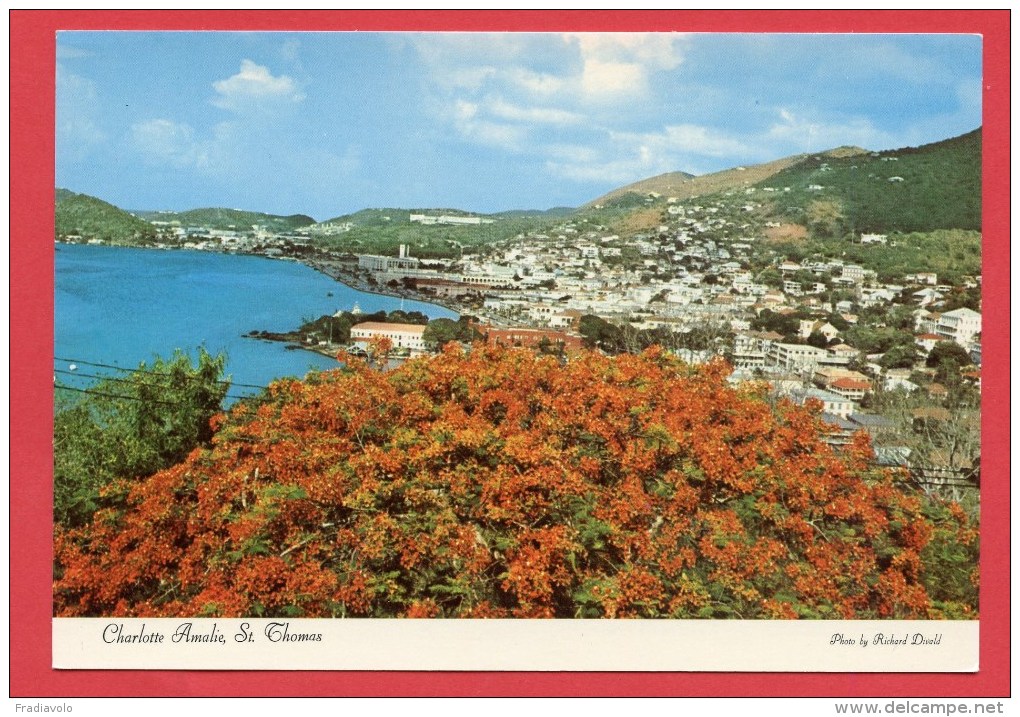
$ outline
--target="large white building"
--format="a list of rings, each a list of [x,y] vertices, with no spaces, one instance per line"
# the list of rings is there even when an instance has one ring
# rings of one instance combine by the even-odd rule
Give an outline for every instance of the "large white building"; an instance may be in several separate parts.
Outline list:
[[[945,313],[941,315],[935,328],[935,334],[946,340],[954,341],[962,346],[966,346],[973,340],[974,336],[981,332],[981,314],[968,308],[964,307]]]
[[[494,220],[492,219],[474,216],[435,215],[415,214],[409,214],[409,221],[428,225],[444,224],[447,225],[470,225],[493,224]]]
[[[404,256],[396,257],[373,255],[358,255],[359,268],[374,272],[392,272],[404,270],[413,270],[418,268],[420,261],[416,258]]]
[[[387,338],[391,340],[394,348],[406,348],[413,352],[422,352],[426,350],[423,335],[426,325],[374,322],[364,322],[351,327],[351,341],[365,349],[373,338]]]
[[[787,370],[798,371],[809,370],[813,372],[819,363],[823,362],[830,356],[825,349],[803,344],[774,343],[770,348],[769,358],[773,366]]]

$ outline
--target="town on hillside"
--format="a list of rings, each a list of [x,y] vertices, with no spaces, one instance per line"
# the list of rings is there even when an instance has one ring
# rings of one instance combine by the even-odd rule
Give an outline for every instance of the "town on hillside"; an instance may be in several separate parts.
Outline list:
[[[849,241],[857,261],[846,259],[847,252],[806,253],[797,238],[797,228],[761,218],[762,199],[751,189],[729,191],[709,199],[682,200],[650,194],[641,203],[661,211],[660,225],[627,236],[598,223],[598,213],[570,217],[505,241],[472,247],[454,258],[419,258],[403,243],[394,256],[333,250],[307,227],[279,234],[255,225],[248,230],[160,225],[162,247],[247,253],[299,260],[357,288],[443,304],[472,319],[473,337],[565,355],[585,345],[609,353],[636,352],[658,343],[694,365],[722,356],[731,364],[733,383],[768,381],[774,395],[800,403],[816,401],[832,429],[830,441],[844,444],[857,429],[872,435],[879,462],[914,468],[922,482],[966,488],[975,485],[979,474],[979,411],[981,348],[980,275],[941,276],[935,271],[917,270],[890,278],[867,266],[868,255],[898,246],[917,255],[916,268],[928,269],[922,250],[909,245],[911,236],[861,233]],[[358,316],[355,311],[343,344],[313,327],[299,340],[325,353],[341,348],[364,354],[374,339],[386,339],[398,355],[411,356],[439,350],[442,332],[427,334],[427,324]],[[481,218],[412,214],[407,219],[422,224],[482,224]],[[783,187],[765,188],[760,193],[783,192]]]

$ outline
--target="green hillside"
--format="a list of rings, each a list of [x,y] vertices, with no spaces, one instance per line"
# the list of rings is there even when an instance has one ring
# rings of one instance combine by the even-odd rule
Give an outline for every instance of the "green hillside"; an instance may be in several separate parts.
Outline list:
[[[816,236],[844,236],[862,233],[927,232],[942,229],[981,230],[981,132],[980,128],[962,136],[919,147],[841,156],[830,153],[812,155],[759,183],[756,188],[775,190],[772,212],[781,220],[806,225]]]
[[[113,205],[89,195],[77,194],[68,190],[57,188],[56,193],[55,220],[55,239],[62,240],[78,237],[86,241],[95,239],[114,244],[147,244],[156,242],[157,231],[151,224]]]
[[[211,229],[224,230],[250,231],[254,226],[259,226],[273,232],[285,233],[315,224],[315,220],[311,217],[301,214],[286,216],[272,215],[261,212],[222,208],[201,208],[179,212],[157,211],[138,212],[149,221],[178,222],[182,226],[206,227]]]
[[[559,206],[544,210],[531,209],[527,210],[512,210],[500,212],[492,215],[492,217],[509,219],[526,218],[536,218],[555,219],[567,217],[572,215],[576,212],[576,208]]]
[[[519,234],[546,227],[561,214],[544,212],[526,213],[510,212],[501,214],[483,215],[447,208],[411,209],[387,208],[373,208],[337,217],[310,227],[313,235],[320,237],[321,242],[335,249],[357,253],[396,255],[401,244],[407,245],[412,256],[428,259],[453,258],[472,251],[476,247],[508,240]],[[491,223],[471,225],[425,224],[410,221],[410,214],[443,215],[463,217],[474,216],[491,219]]]

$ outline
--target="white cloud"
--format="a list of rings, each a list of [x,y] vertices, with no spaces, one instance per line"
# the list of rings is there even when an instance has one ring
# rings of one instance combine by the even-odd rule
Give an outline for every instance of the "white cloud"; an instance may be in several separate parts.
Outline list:
[[[741,140],[699,125],[685,124],[665,127],[661,131],[644,133],[607,131],[601,140],[588,147],[561,147],[547,164],[547,168],[560,177],[574,181],[626,183],[672,171],[686,171],[696,173],[708,160],[719,157],[746,157],[751,148]]]
[[[583,98],[590,101],[605,102],[610,101],[619,102],[643,96],[648,92],[648,79],[653,72],[675,70],[684,61],[678,44],[683,36],[676,34],[648,33],[583,33],[564,35],[565,40],[578,48],[583,66],[579,85]]]
[[[647,80],[643,68],[639,65],[631,63],[607,62],[596,59],[588,59],[585,63],[580,83],[581,91],[586,99],[601,101],[619,101],[630,98],[639,98],[647,93]]]
[[[129,131],[129,145],[151,163],[168,164],[178,167],[192,166],[200,168],[208,165],[208,155],[196,140],[194,131],[189,125],[165,119],[152,119],[132,125]]]
[[[458,135],[468,142],[501,149],[512,152],[518,151],[526,145],[527,135],[526,127],[510,122],[504,121],[483,109],[480,104],[459,99],[447,114],[452,122]]]
[[[550,161],[546,163],[546,169],[556,176],[567,180],[584,183],[596,183],[621,185],[667,172],[675,169],[666,164],[653,158],[647,148],[638,148],[633,156],[625,156],[612,159],[604,159],[597,162],[562,162]]]
[[[594,113],[599,115],[599,122],[624,122],[627,115],[616,112],[627,104],[647,98],[654,73],[674,70],[683,62],[681,35],[674,33],[590,33],[582,34],[482,33],[418,34],[410,41],[426,74],[424,92],[441,104],[451,105],[459,101],[483,102],[486,97],[499,97],[504,104],[491,104],[490,111],[501,119],[525,125],[557,125],[576,124]]]
[[[759,145],[764,148],[777,148],[778,152],[794,153],[824,150],[844,145],[855,145],[867,148],[896,146],[896,139],[875,127],[870,119],[858,117],[839,121],[808,117],[785,108],[781,108],[778,113],[779,117],[760,138]]]
[[[213,87],[217,94],[212,100],[213,104],[224,109],[240,112],[263,109],[276,104],[293,104],[303,100],[304,96],[292,78],[286,75],[273,76],[268,68],[245,58],[241,63],[240,72],[226,79],[214,82]]]
[[[722,157],[740,155],[751,151],[750,147],[743,141],[706,127],[690,124],[668,126],[660,135],[652,135],[646,141],[673,155],[679,153],[707,157]]]
[[[577,113],[561,109],[546,107],[525,107],[509,103],[500,98],[493,98],[487,102],[485,106],[488,112],[497,117],[507,120],[529,124],[571,125],[583,121],[583,116]]]
[[[512,67],[502,73],[502,77],[512,86],[527,93],[547,98],[562,95],[570,89],[571,80],[567,77],[562,77],[547,73],[533,71],[520,67]],[[496,78],[498,74],[494,71],[488,76]]]
[[[683,58],[678,45],[684,35],[676,33],[573,33],[564,36],[569,41],[576,40],[585,61],[592,60],[608,62],[624,62],[638,64],[650,70],[673,70],[682,63]]]
[[[58,63],[56,70],[56,139],[59,145],[58,155],[63,158],[80,159],[87,155],[92,148],[106,141],[108,136],[99,125],[97,119],[100,115],[100,102],[95,83],[89,79],[71,72]]]

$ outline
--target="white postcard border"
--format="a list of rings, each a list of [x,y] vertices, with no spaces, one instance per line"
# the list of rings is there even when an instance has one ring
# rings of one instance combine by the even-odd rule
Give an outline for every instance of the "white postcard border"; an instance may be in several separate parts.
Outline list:
[[[977,672],[979,657],[979,621],[766,621],[668,620],[492,620],[322,619],[54,618],[53,623],[53,665],[55,669],[473,671],[802,672]]]

